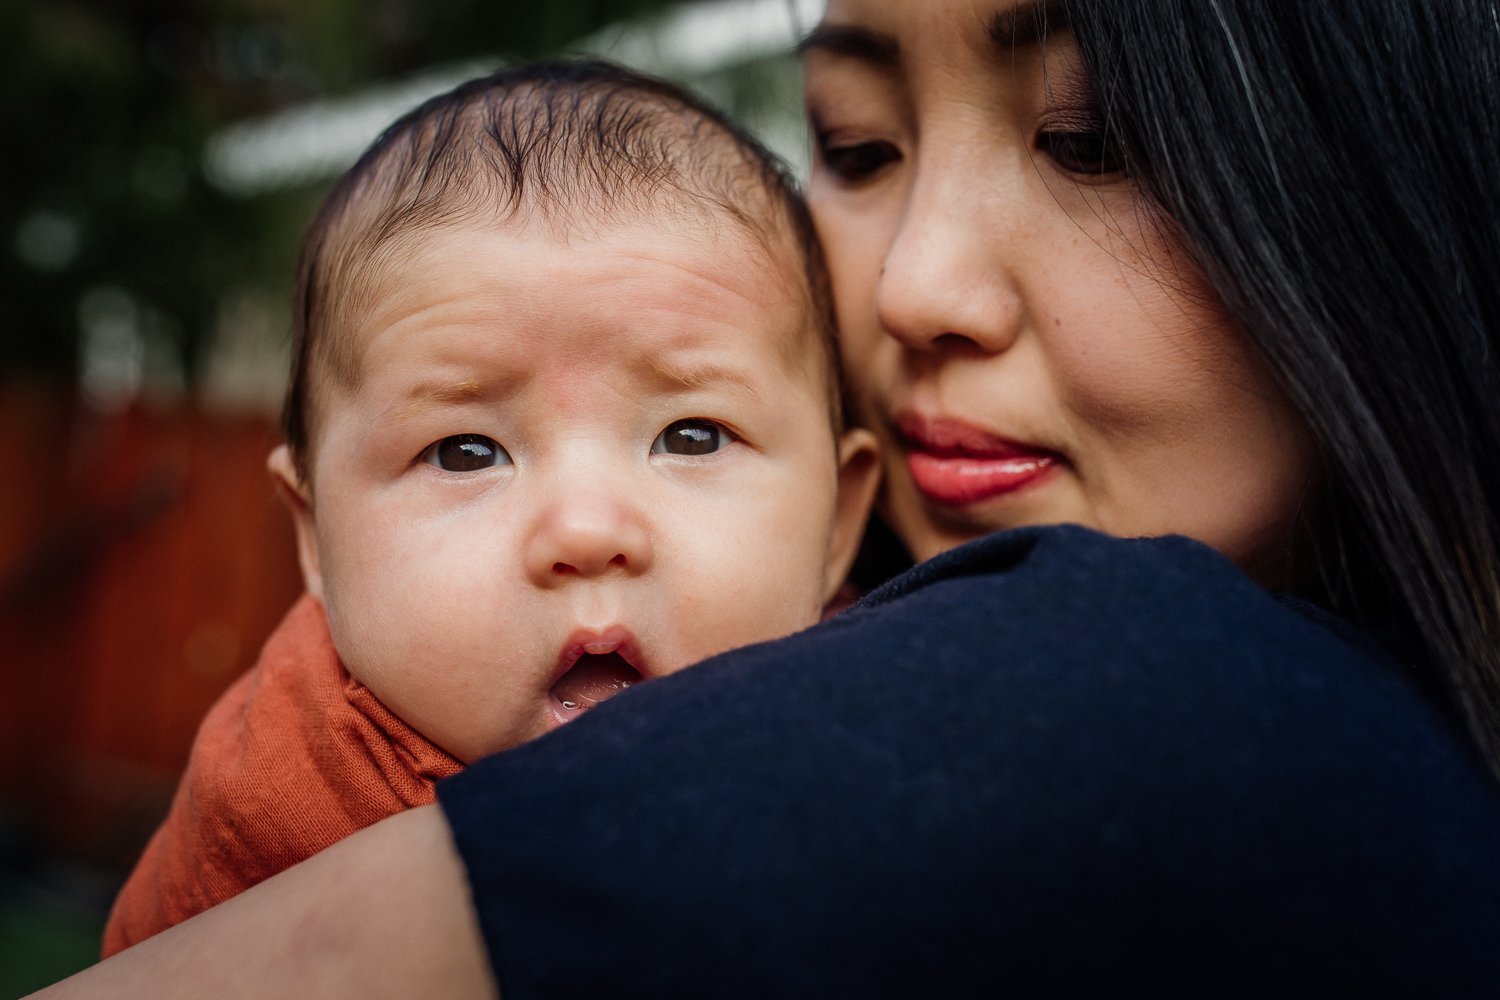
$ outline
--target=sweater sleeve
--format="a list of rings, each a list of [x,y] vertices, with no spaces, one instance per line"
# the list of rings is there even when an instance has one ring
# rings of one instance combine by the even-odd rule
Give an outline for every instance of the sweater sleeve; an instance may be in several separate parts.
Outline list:
[[[1271,597],[1211,550],[1182,539],[1119,541],[1071,527],[1017,531],[974,543],[917,568],[845,614],[786,640],[737,651],[630,692],[539,742],[478,763],[438,789],[467,870],[492,963],[507,1000],[546,996],[889,996],[1186,989],[1202,995],[1491,994],[1500,982],[1500,795],[1451,726],[1388,661]]]

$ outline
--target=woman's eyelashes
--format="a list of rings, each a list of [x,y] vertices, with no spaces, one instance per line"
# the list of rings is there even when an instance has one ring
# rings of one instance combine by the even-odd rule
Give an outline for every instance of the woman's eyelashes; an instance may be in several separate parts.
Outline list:
[[[1070,174],[1087,178],[1103,178],[1126,173],[1126,158],[1118,139],[1102,123],[1044,127],[1037,133],[1036,147],[1062,170]]]
[[[428,446],[420,456],[421,461],[448,472],[472,472],[512,463],[511,457],[501,445],[492,438],[482,434],[466,433],[446,437]]]
[[[820,160],[828,171],[846,183],[857,183],[875,176],[886,166],[900,159],[901,154],[897,147],[889,142],[876,140],[855,142],[842,141],[820,131],[816,136],[816,144]]]
[[[1037,133],[1036,147],[1064,172],[1086,178],[1106,178],[1126,173],[1126,161],[1120,142],[1104,127],[1047,127]],[[817,141],[818,156],[823,168],[845,184],[857,184],[874,178],[890,165],[900,160],[902,155],[898,147],[886,141],[840,142],[819,134]]]
[[[714,453],[726,447],[737,439],[730,431],[717,422],[704,418],[690,418],[673,422],[657,435],[650,448],[652,454],[687,456],[699,456]]]

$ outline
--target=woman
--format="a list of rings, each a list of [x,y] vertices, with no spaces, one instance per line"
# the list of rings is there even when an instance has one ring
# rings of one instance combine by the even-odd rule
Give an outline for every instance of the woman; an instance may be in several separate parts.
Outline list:
[[[1500,21],[1494,0],[1426,4],[1379,0],[1277,5],[1221,0],[835,0],[806,48],[809,106],[820,152],[809,192],[830,259],[856,407],[886,447],[886,519],[923,564],[854,611],[791,641],[746,651],[618,700],[554,738],[481,763],[440,790],[443,807],[402,815],[67,984],[78,995],[174,982],[222,996],[296,982],[299,995],[485,995],[492,963],[507,993],[942,993],[1147,986],[1211,992],[1493,992],[1500,900],[1497,665],[1500,649],[1496,540],[1500,208],[1488,173],[1500,156]],[[1204,542],[1113,540],[1056,521],[1126,537],[1178,532]]]

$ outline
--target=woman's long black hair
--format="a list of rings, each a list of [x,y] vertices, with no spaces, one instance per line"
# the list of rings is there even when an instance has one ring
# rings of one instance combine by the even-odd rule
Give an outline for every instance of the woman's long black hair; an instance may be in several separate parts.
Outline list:
[[[1259,348],[1321,448],[1323,479],[1310,532],[1322,581],[1321,596],[1340,614],[1405,637],[1411,668],[1460,715],[1492,770],[1500,776],[1500,297],[1500,0],[1063,0],[1109,131],[1135,178],[1166,213],[1245,337]]]

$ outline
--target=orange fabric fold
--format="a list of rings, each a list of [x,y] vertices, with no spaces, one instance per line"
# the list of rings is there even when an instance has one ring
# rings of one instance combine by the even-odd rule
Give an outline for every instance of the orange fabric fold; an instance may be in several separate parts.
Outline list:
[[[216,702],[202,723],[169,812],[116,900],[105,932],[103,953],[106,957],[233,896],[364,827],[403,810],[435,801],[434,782],[460,771],[462,764],[400,720],[344,669],[333,646],[322,605],[307,594],[295,604],[267,642],[256,665]]]

